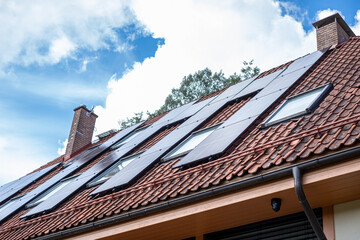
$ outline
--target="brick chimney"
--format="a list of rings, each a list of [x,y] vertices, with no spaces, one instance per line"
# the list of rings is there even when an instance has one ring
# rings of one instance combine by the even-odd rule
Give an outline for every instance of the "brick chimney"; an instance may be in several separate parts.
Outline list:
[[[327,47],[346,41],[351,37],[355,35],[351,29],[346,23],[342,17],[337,13],[313,23],[313,25],[316,29],[317,43],[317,50],[321,50]]]
[[[93,133],[97,115],[88,109],[87,109],[85,105],[81,105],[74,109],[74,115],[72,124],[69,136],[65,154],[64,159],[65,161],[73,156],[74,152],[75,153],[87,145],[91,144],[92,138]]]

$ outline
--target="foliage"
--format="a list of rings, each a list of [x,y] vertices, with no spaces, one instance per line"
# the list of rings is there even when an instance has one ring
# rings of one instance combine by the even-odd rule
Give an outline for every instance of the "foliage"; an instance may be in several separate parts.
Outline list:
[[[179,88],[173,88],[170,94],[166,97],[165,102],[160,108],[153,113],[147,112],[148,118],[156,116],[160,114],[178,107],[212,93],[237,83],[241,81],[259,74],[260,70],[259,68],[253,65],[253,59],[249,62],[243,61],[243,66],[240,71],[240,74],[235,73],[227,78],[224,75],[222,71],[213,73],[210,69],[206,68],[198,71],[183,78]],[[135,116],[119,122],[121,129],[128,127],[139,122],[143,120],[143,112],[135,113]]]
[[[135,113],[133,117],[129,118],[125,119],[127,120],[122,120],[118,121],[119,124],[121,129],[123,129],[129,127],[138,123],[144,120],[143,117],[143,112],[138,112],[140,113]]]

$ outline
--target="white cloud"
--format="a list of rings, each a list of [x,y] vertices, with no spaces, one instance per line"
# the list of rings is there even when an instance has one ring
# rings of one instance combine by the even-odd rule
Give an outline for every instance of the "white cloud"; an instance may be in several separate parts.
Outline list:
[[[243,61],[254,59],[256,65],[265,70],[316,50],[315,32],[305,33],[301,23],[288,15],[282,16],[280,7],[278,2],[258,0],[254,1],[240,0],[228,1],[193,1],[189,0],[175,1],[157,0],[159,1],[133,1],[132,8],[136,16],[155,37],[165,37],[165,44],[158,49],[154,57],[146,59],[143,63],[135,63],[131,70],[118,79],[112,79],[108,85],[110,93],[107,98],[105,107],[97,106],[94,111],[99,115],[97,122],[97,130],[101,132],[117,126],[117,120],[131,116],[136,112],[147,110],[152,111],[160,106],[171,89],[178,86],[183,76],[201,69],[208,67],[214,71],[223,70],[227,75],[239,71]]]
[[[32,139],[27,139],[23,136],[19,137],[8,135],[6,136],[0,136],[0,154],[1,158],[0,163],[0,185],[4,184],[27,174],[31,171],[39,167],[43,164],[49,161],[54,156],[47,156],[46,158],[40,144],[36,142]],[[32,147],[35,145],[37,148]]]
[[[75,81],[71,82],[61,82],[61,79],[55,82],[55,81],[50,82],[40,78],[38,79],[32,79],[32,76],[29,76],[27,81],[18,82],[13,84],[13,87],[25,92],[33,94],[44,98],[48,100],[56,101],[58,104],[71,103],[75,105],[79,105],[78,101],[86,99],[101,101],[105,97],[107,93],[106,89],[97,85],[93,86],[84,84],[85,83]]]
[[[80,0],[74,1],[70,0],[58,1],[55,5],[53,1],[32,0],[34,1],[6,0],[1,2],[0,13],[0,37],[0,72],[9,71],[6,67],[12,64],[28,65],[31,64],[53,64],[58,62],[65,57],[71,57],[77,49],[95,50],[109,48],[109,42],[116,45],[121,43],[116,34],[114,28],[122,27],[135,21],[134,17],[130,10],[126,8],[128,1],[108,1],[105,3],[100,0]]]
[[[62,58],[69,56],[75,49],[75,44],[70,41],[67,37],[63,36],[59,38],[52,41],[49,51],[49,55],[51,60],[55,63],[59,62]]]
[[[341,12],[341,11],[334,9],[324,9],[326,10],[321,10],[316,13],[316,19],[319,20],[327,17],[332,15],[338,12],[345,21],[345,17]],[[349,25],[357,37],[358,36],[360,35],[360,10],[357,10],[355,17],[354,15],[355,23],[353,26]]]
[[[360,34],[360,10],[357,10],[356,16],[354,17],[355,19],[355,24],[352,28],[352,29],[357,36],[359,36]]]
[[[285,14],[290,15],[295,18],[295,20],[303,22],[306,21],[308,21],[308,12],[304,9],[301,8],[294,3],[292,2],[284,2],[283,1],[279,2],[279,4],[283,9],[285,12]]]
[[[319,20],[325,18],[334,14],[339,13],[341,17],[345,20],[345,16],[341,13],[341,11],[335,9],[331,9],[329,8],[327,9],[318,11],[316,14],[316,20]]]
[[[66,148],[68,143],[68,139],[63,140],[65,141],[58,140],[58,143],[60,146],[57,151],[58,155],[62,155],[65,154]]]

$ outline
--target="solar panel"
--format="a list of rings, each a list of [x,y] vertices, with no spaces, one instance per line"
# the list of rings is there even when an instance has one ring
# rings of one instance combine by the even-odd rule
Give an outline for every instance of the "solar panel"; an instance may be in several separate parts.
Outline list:
[[[29,174],[14,181],[9,184],[7,188],[6,186],[0,190],[0,204],[12,197],[20,191],[28,186],[40,178],[45,175],[59,165],[60,164],[55,164],[53,165],[33,173]]]
[[[176,109],[174,109],[130,140],[123,145],[122,145],[114,152],[106,157],[101,161],[76,178],[69,184],[41,203],[22,217],[27,217],[36,214],[53,209],[67,198],[73,194],[102,172],[112,165],[138,145],[154,134],[162,128],[167,125],[180,120],[196,112],[204,106],[206,105],[206,102],[200,104],[192,102]],[[119,133],[119,134],[126,130],[127,132],[120,137],[117,137],[117,140],[113,139],[107,146],[113,145],[113,144],[122,139],[139,126],[139,124],[129,129],[125,129]]]
[[[40,192],[41,192],[44,187],[46,187],[48,180],[37,188],[28,193],[20,198],[14,200],[12,204],[8,207],[0,212],[0,222],[1,222],[12,214],[12,213],[20,208],[29,201]],[[55,168],[55,167],[59,165],[60,164],[56,164],[49,167],[39,171],[33,174],[36,174],[36,179],[40,179],[39,178]],[[29,182],[30,185],[33,182]]]
[[[7,208],[0,213],[0,222],[6,218],[33,199],[57,183],[61,180],[70,175],[78,169],[106,150],[117,141],[126,136],[133,131],[143,123],[138,123],[138,124],[123,130],[107,141],[101,144],[97,147],[91,150],[83,155],[77,160],[72,164],[65,168],[57,174],[21,198],[14,201],[11,206]]]
[[[247,103],[235,113],[218,128],[188,154],[179,161],[174,167],[178,167],[199,161],[206,158],[223,153],[255,120],[278,99],[321,57],[323,53],[319,51],[306,56],[295,61],[284,71],[279,76],[279,71],[271,77],[272,81],[267,80],[263,82],[269,82],[266,86]],[[248,88],[257,88],[257,86],[253,87],[249,84]],[[239,93],[247,92],[245,90]]]
[[[251,82],[245,89],[234,96],[233,99],[237,99],[247,95],[261,90],[264,88],[271,82],[276,78],[287,69],[285,68],[280,70],[279,70],[256,80],[256,81]]]
[[[188,108],[184,111],[179,114],[174,118],[173,117],[172,122],[176,122],[186,118],[190,117],[196,113],[213,100],[216,97],[212,97],[212,98],[207,99],[200,102],[194,104],[189,108]]]
[[[122,130],[114,136],[105,142],[101,144],[101,146],[99,150],[97,151],[101,151],[101,149],[106,149],[118,141],[125,137],[139,127],[143,122],[141,122],[129,127]]]
[[[21,178],[8,183],[2,186],[1,185],[0,192],[0,198],[2,198],[2,197],[6,192],[11,191],[12,188],[20,183],[22,182],[20,181],[26,181],[29,176],[28,175]],[[4,200],[4,199],[0,201],[0,203],[1,205]]]
[[[174,109],[169,112],[164,116],[151,125],[152,126],[156,126],[158,125],[165,126],[168,124],[170,124],[185,118],[188,117],[198,111],[199,106],[200,108],[203,106],[196,104],[195,105],[195,101],[192,101],[192,102],[185,104],[179,107]]]
[[[116,174],[90,194],[93,195],[99,193],[128,184],[148,168],[161,157],[168,152],[169,149],[181,141],[204,122],[215,113],[229,101],[238,93],[247,87],[254,79],[253,78],[230,87],[222,93],[208,101],[208,103],[195,114],[157,143],[138,158],[134,160],[121,171]]]

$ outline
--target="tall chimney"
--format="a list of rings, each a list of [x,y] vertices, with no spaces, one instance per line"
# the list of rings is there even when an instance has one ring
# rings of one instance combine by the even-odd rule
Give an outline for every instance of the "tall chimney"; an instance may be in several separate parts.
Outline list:
[[[82,148],[91,143],[93,133],[97,116],[97,115],[88,109],[87,109],[85,105],[81,105],[74,109],[74,115],[72,124],[65,153],[64,160],[66,160],[72,157],[74,153],[78,151]]]
[[[346,23],[342,17],[337,13],[313,23],[313,25],[316,29],[317,43],[317,50],[321,50],[327,47],[346,41],[351,37],[355,35],[351,29]]]

